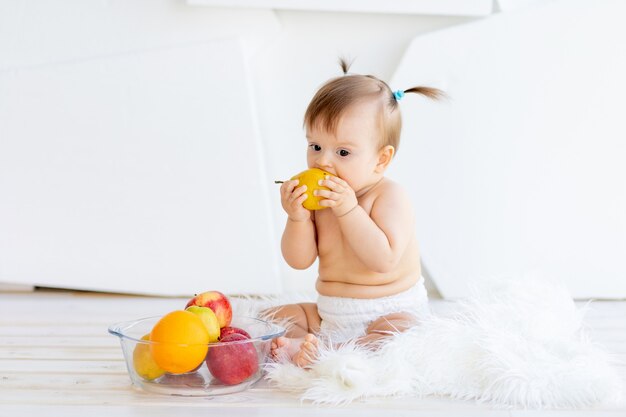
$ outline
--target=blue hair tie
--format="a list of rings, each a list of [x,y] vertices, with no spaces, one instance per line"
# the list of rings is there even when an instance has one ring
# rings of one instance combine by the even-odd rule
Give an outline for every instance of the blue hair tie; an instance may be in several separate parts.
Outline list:
[[[396,90],[398,91],[394,91],[393,94],[396,100],[399,101],[403,98],[405,93],[401,90]]]

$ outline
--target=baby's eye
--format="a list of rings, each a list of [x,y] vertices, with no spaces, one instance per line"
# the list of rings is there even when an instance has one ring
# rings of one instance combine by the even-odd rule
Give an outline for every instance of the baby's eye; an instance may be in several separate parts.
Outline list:
[[[321,146],[320,146],[316,144],[310,144],[309,147],[310,148],[315,151],[317,152],[321,151]]]
[[[338,151],[338,154],[343,157],[347,157],[350,153],[348,150],[342,149]]]

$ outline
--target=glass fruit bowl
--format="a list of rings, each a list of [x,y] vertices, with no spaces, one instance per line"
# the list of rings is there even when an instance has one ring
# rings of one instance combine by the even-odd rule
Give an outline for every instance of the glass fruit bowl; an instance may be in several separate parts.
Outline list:
[[[119,337],[131,382],[136,386],[148,392],[170,395],[191,396],[208,396],[233,393],[247,389],[261,378],[263,373],[263,365],[267,362],[271,344],[271,340],[284,334],[285,328],[269,322],[249,317],[233,317],[231,326],[246,330],[250,337],[228,342],[218,342],[206,344],[207,350],[206,356],[193,370],[183,373],[166,372],[156,364],[151,354],[156,349],[171,349],[169,351],[184,353],[186,348],[197,348],[198,346],[167,344],[148,341],[146,337],[161,317],[156,316],[137,320],[118,323],[111,325],[108,330],[111,334]]]

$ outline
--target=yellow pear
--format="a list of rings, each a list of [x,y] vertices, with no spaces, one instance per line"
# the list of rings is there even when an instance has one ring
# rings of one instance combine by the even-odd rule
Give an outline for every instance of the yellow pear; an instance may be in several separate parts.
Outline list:
[[[325,176],[333,176],[328,172],[317,168],[313,168],[304,171],[292,177],[291,180],[299,179],[299,186],[306,185],[307,187],[306,193],[308,196],[302,205],[309,210],[318,210],[327,208],[319,204],[319,201],[323,198],[313,195],[314,191],[319,189],[328,190],[328,188],[319,185],[319,180],[325,179]]]
[[[158,378],[163,375],[166,371],[159,367],[159,366],[155,361],[150,351],[150,345],[147,343],[137,343],[133,352],[133,364],[135,370],[139,376],[147,380],[153,380]],[[140,339],[143,341],[149,341],[151,335],[147,334]]]

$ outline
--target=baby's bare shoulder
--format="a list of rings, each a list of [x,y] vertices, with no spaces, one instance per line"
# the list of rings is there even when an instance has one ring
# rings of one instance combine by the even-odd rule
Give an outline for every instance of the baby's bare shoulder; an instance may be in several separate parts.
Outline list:
[[[412,233],[415,217],[412,203],[408,193],[401,185],[390,180],[380,184],[379,194],[371,206],[370,216],[375,223],[386,233],[389,238],[402,236],[407,237]]]
[[[403,187],[398,183],[389,179],[385,178],[377,187],[376,200],[389,201],[400,201],[409,203],[410,199],[408,194],[404,187]]]

